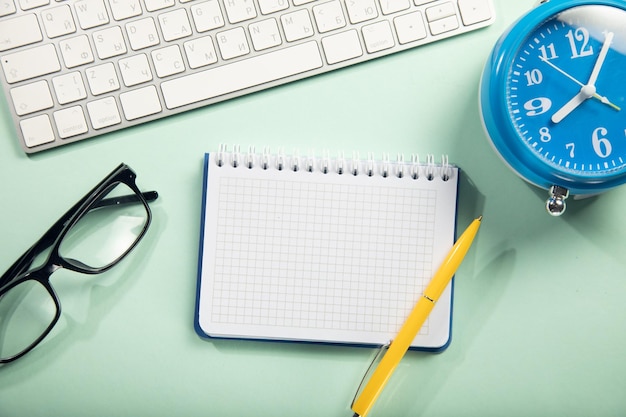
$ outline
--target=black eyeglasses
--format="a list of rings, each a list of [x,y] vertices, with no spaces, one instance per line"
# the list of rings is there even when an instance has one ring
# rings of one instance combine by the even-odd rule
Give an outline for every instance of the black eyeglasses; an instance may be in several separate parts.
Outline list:
[[[136,174],[126,164],[121,164],[67,212],[0,277],[0,363],[11,362],[28,353],[46,337],[57,322],[61,313],[60,302],[50,282],[51,274],[61,268],[85,274],[99,274],[113,267],[133,249],[145,234],[151,222],[151,212],[147,201],[154,201],[159,195],[154,191],[142,193],[135,184]],[[36,259],[47,252],[47,259],[40,265],[33,266]]]

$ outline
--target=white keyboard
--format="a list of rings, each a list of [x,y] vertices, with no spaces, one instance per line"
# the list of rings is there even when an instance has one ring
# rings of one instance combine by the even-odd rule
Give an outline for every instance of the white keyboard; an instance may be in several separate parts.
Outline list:
[[[29,154],[163,117],[439,40],[490,25],[495,18],[493,0],[106,0],[0,0],[0,57],[3,87],[22,147]]]

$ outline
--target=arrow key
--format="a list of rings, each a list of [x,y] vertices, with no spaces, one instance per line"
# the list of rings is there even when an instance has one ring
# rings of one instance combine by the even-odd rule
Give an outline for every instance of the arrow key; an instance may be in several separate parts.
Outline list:
[[[458,5],[464,25],[467,26],[488,20],[492,17],[493,14],[490,8],[488,0],[459,0]]]

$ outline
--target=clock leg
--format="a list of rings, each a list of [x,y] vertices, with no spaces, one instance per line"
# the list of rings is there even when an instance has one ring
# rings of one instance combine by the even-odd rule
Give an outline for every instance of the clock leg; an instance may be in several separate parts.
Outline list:
[[[549,214],[553,216],[560,216],[565,211],[566,207],[565,199],[567,199],[569,195],[569,190],[563,187],[554,185],[550,187],[549,192],[550,196],[546,202],[546,208]]]

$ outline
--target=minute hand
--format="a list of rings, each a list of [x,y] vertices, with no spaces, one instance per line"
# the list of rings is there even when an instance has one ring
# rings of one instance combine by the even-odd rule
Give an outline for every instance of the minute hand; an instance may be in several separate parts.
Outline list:
[[[605,60],[610,46],[612,42],[614,36],[613,32],[607,32],[605,38],[605,40],[602,46],[601,50],[599,54],[596,62],[592,71],[592,73],[586,85],[595,85],[596,82],[603,64]]]

